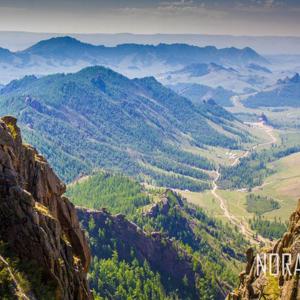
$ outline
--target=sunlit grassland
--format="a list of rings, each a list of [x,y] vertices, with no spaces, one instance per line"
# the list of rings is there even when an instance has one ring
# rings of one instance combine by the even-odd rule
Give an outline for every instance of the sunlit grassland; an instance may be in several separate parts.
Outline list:
[[[227,222],[228,221],[224,216],[222,211],[220,208],[218,200],[214,198],[210,191],[200,192],[195,192],[179,190],[175,191],[179,193],[189,202],[200,207],[211,216],[216,217],[214,218],[220,219]]]
[[[295,153],[270,164],[270,166],[277,172],[265,179],[265,185],[258,189],[257,192],[274,198],[280,202],[281,208],[265,214],[266,217],[269,218],[279,217],[286,220],[294,209],[295,209],[298,199],[300,199],[300,153]]]
[[[296,153],[269,164],[269,165],[275,172],[274,174],[266,178],[262,186],[249,191],[252,193],[270,197],[279,202],[280,208],[264,214],[263,216],[268,219],[280,218],[283,221],[288,220],[290,215],[295,209],[298,199],[300,199],[300,153]],[[246,207],[246,197],[249,192],[247,191],[239,191],[219,190],[218,193],[226,199],[228,208],[230,212],[237,217],[247,219],[253,217],[253,214],[247,212]]]

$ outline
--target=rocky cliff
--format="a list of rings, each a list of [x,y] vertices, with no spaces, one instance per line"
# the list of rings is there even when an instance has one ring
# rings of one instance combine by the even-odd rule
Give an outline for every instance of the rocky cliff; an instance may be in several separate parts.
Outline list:
[[[126,219],[124,215],[120,214],[114,216],[105,211],[97,211],[82,209],[78,209],[78,215],[84,226],[88,226],[88,222],[92,217],[96,225],[95,230],[97,232],[99,228],[104,229],[109,232],[111,237],[115,238],[122,247],[118,247],[118,253],[121,259],[129,260],[131,251],[134,250],[136,258],[141,262],[147,261],[153,270],[158,271],[162,276],[162,280],[167,279],[179,289],[183,288],[182,280],[185,275],[187,279],[190,291],[194,295],[193,299],[197,299],[195,284],[197,278],[201,278],[203,274],[200,263],[194,271],[193,266],[192,256],[188,255],[184,250],[172,243],[173,242],[156,231],[150,234],[145,232],[135,224]]]
[[[92,255],[99,259],[108,257],[106,249],[112,249],[117,250],[119,260],[131,261],[133,257],[143,265],[144,261],[147,261],[152,271],[160,275],[162,285],[167,295],[173,295],[172,299],[207,299],[211,299],[220,300],[225,298],[226,294],[224,287],[219,279],[215,278],[213,286],[211,284],[209,275],[206,269],[204,269],[200,257],[205,261],[205,257],[201,255],[197,256],[193,254],[192,248],[184,247],[183,243],[173,235],[170,229],[172,220],[174,221],[174,230],[178,231],[180,236],[184,231],[186,240],[190,237],[198,243],[197,239],[192,233],[192,228],[201,230],[199,224],[196,219],[191,221],[182,217],[196,212],[188,208],[185,210],[183,200],[171,191],[168,190],[161,195],[159,200],[149,208],[144,211],[143,215],[133,220],[139,224],[138,225],[129,220],[122,214],[112,215],[106,209],[100,210],[96,210],[77,208],[79,218],[84,228],[88,231],[90,238]],[[167,227],[156,228],[155,226],[161,223]],[[206,244],[206,252],[210,246]],[[100,242],[100,236],[105,236]]]
[[[300,299],[300,282],[299,277],[300,273],[299,262],[297,259],[300,254],[300,199],[295,212],[291,214],[289,228],[282,238],[275,243],[274,246],[269,249],[260,249],[256,255],[253,249],[249,249],[247,252],[247,262],[246,269],[240,275],[240,286],[228,296],[228,300],[247,300],[258,299],[275,300],[279,299],[284,300],[296,300]],[[259,254],[260,260],[266,268],[266,271],[261,271],[260,263],[259,265],[257,255]],[[279,269],[278,276],[273,274],[277,273],[276,267]],[[264,264],[264,257],[266,257],[266,264]],[[270,260],[270,256],[272,262],[268,263]],[[286,269],[289,268],[290,272]]]
[[[9,293],[9,299],[19,298],[24,299],[47,299],[82,300],[91,299],[86,279],[86,275],[90,261],[89,248],[83,232],[80,228],[75,209],[68,199],[62,196],[65,191],[65,185],[59,180],[46,161],[35,149],[28,145],[23,145],[20,131],[13,117],[5,117],[0,120],[0,271],[5,271],[10,280],[0,277],[0,298],[5,298],[1,292]]]

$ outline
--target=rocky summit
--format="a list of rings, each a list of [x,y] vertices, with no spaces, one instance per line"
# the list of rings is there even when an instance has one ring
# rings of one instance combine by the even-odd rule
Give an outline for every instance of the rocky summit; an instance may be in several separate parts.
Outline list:
[[[0,299],[48,299],[81,300],[91,299],[86,277],[90,261],[90,254],[88,245],[83,232],[80,227],[74,206],[63,195],[66,186],[59,180],[46,161],[35,149],[28,145],[23,144],[19,129],[16,124],[16,119],[12,117],[3,117],[0,121],[0,271],[1,275],[0,282]]]

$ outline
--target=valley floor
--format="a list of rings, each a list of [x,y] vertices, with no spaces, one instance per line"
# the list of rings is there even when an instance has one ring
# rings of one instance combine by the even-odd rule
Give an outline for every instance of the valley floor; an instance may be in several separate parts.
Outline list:
[[[249,221],[253,219],[255,215],[247,211],[246,204],[247,195],[251,194],[270,197],[274,199],[280,203],[280,208],[263,214],[263,218],[267,220],[279,220],[283,222],[287,221],[291,213],[294,209],[298,198],[300,198],[300,153],[298,152],[287,156],[273,162],[268,163],[268,168],[272,169],[273,173],[265,178],[262,184],[249,190],[245,189],[236,189],[224,190],[218,186],[218,180],[221,175],[218,170],[216,170],[211,191],[201,192],[179,191],[188,201],[199,206],[212,215],[239,228],[246,238],[256,244],[262,242],[266,244],[270,241],[250,229]],[[281,145],[283,142],[289,145],[295,145],[300,143],[299,134],[296,129],[286,128],[275,129],[271,126],[267,125],[263,122],[245,122],[263,141],[258,144],[252,146],[246,151],[234,154],[229,153],[230,166],[237,166],[242,158],[249,156],[251,152],[258,151],[270,148],[274,145]],[[272,118],[281,122],[287,114],[292,114],[296,120],[295,112],[291,111],[289,112],[285,111],[277,114],[271,113]],[[244,111],[244,107],[237,97],[233,97],[235,106],[231,110],[236,113]],[[245,109],[250,113],[255,113],[259,116],[262,111]]]

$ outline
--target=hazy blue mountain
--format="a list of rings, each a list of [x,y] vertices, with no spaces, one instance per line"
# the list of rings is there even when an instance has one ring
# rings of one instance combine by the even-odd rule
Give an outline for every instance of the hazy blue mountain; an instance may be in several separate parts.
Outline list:
[[[204,64],[206,63],[196,63],[198,64],[194,64],[188,65],[178,71],[170,72],[170,74],[178,74],[185,73],[192,77],[199,77],[207,75],[213,72],[226,71],[230,73],[233,72],[238,72],[232,68],[225,68],[224,66],[214,63]]]
[[[11,63],[12,61],[15,57],[15,55],[7,49],[1,48],[0,49],[0,63]]]
[[[294,37],[278,36],[245,36],[219,35],[197,34],[143,34],[121,33],[112,34],[104,33],[97,33],[95,34],[67,34],[82,41],[96,45],[102,44],[108,46],[115,46],[119,44],[129,43],[142,44],[151,44],[156,45],[160,43],[166,43],[170,44],[179,43],[185,43],[201,47],[209,45],[214,45],[219,48],[234,47],[239,48],[243,48],[248,46],[263,54],[273,55],[284,54],[288,55],[300,53],[300,38],[295,36]],[[58,33],[41,33],[9,31],[10,32],[0,31],[0,45],[13,50],[22,50],[31,46],[39,41],[62,35]]]
[[[256,71],[260,71],[270,74],[273,72],[267,68],[263,66],[258,65],[253,63],[249,64],[247,67],[251,70]]]
[[[97,55],[97,51],[98,47],[90,44],[80,42],[80,41],[70,37],[66,36],[66,37],[57,38],[53,38],[46,40],[41,41],[25,50],[22,51],[16,54],[19,55],[34,55],[46,58],[51,58],[63,60],[68,59],[78,59],[85,58],[85,55]]]
[[[185,64],[204,62],[220,62],[234,64],[244,64],[252,62],[257,62],[266,63],[266,60],[252,49],[247,47],[243,49],[231,48],[218,49],[212,46],[202,47],[193,46],[185,44],[166,44],[150,45],[124,44],[114,47],[96,46],[81,42],[73,38],[67,36],[63,37],[52,38],[48,40],[42,41],[19,53],[22,54],[33,54],[49,58],[63,58],[83,59],[86,54],[98,57],[104,56],[105,59],[112,58],[117,58],[121,59],[125,56],[131,55],[142,56],[143,59],[147,59],[147,55],[155,56],[157,58],[173,65],[177,59],[177,64]]]
[[[157,77],[164,85],[174,85],[183,83],[186,84],[194,84],[207,86],[215,89],[221,87],[226,90],[233,91],[236,93],[247,93],[250,91],[256,91],[265,88],[269,83],[274,82],[274,76],[272,72],[262,65],[254,63],[243,65],[224,65],[212,62],[210,63],[195,63],[164,73],[159,74]]]
[[[81,173],[89,173],[96,168],[116,169],[130,175],[139,176],[155,184],[194,190],[208,189],[207,174],[201,170],[215,168],[207,159],[183,150],[183,146],[200,147],[215,145],[231,148],[238,147],[238,141],[246,139],[240,123],[229,113],[214,103],[203,103],[196,106],[190,101],[162,85],[152,77],[131,80],[104,67],[88,67],[75,74],[58,74],[39,78],[29,76],[13,81],[0,90],[0,115],[11,114],[18,118],[27,141],[37,147],[51,162],[61,177],[68,181],[72,180]]]
[[[57,37],[42,41],[24,50],[17,52],[11,52],[7,50],[0,50],[0,83],[6,83],[13,79],[22,77],[29,74],[44,75],[60,72],[75,72],[87,66],[98,65],[103,65],[109,67],[130,77],[142,77],[179,69],[191,64],[210,63],[238,66],[245,65],[252,63],[259,64],[263,64],[267,63],[266,59],[261,56],[253,50],[249,48],[240,49],[234,48],[228,48],[218,49],[212,46],[202,47],[193,46],[185,44],[164,44],[152,45],[122,44],[114,47],[98,46],[85,43],[67,36],[65,37]]]
[[[288,77],[284,79],[278,80],[276,84],[270,87],[247,98],[244,103],[248,107],[254,108],[259,107],[270,107],[283,106],[300,107],[300,77],[298,73],[292,77]]]
[[[177,94],[181,95],[189,99],[194,103],[198,104],[203,102],[205,100],[213,99],[217,104],[225,107],[229,107],[233,105],[230,99],[235,93],[229,90],[227,90],[222,87],[212,88],[208,86],[204,85],[196,84],[182,83],[174,85],[169,85],[170,88],[174,90]]]

